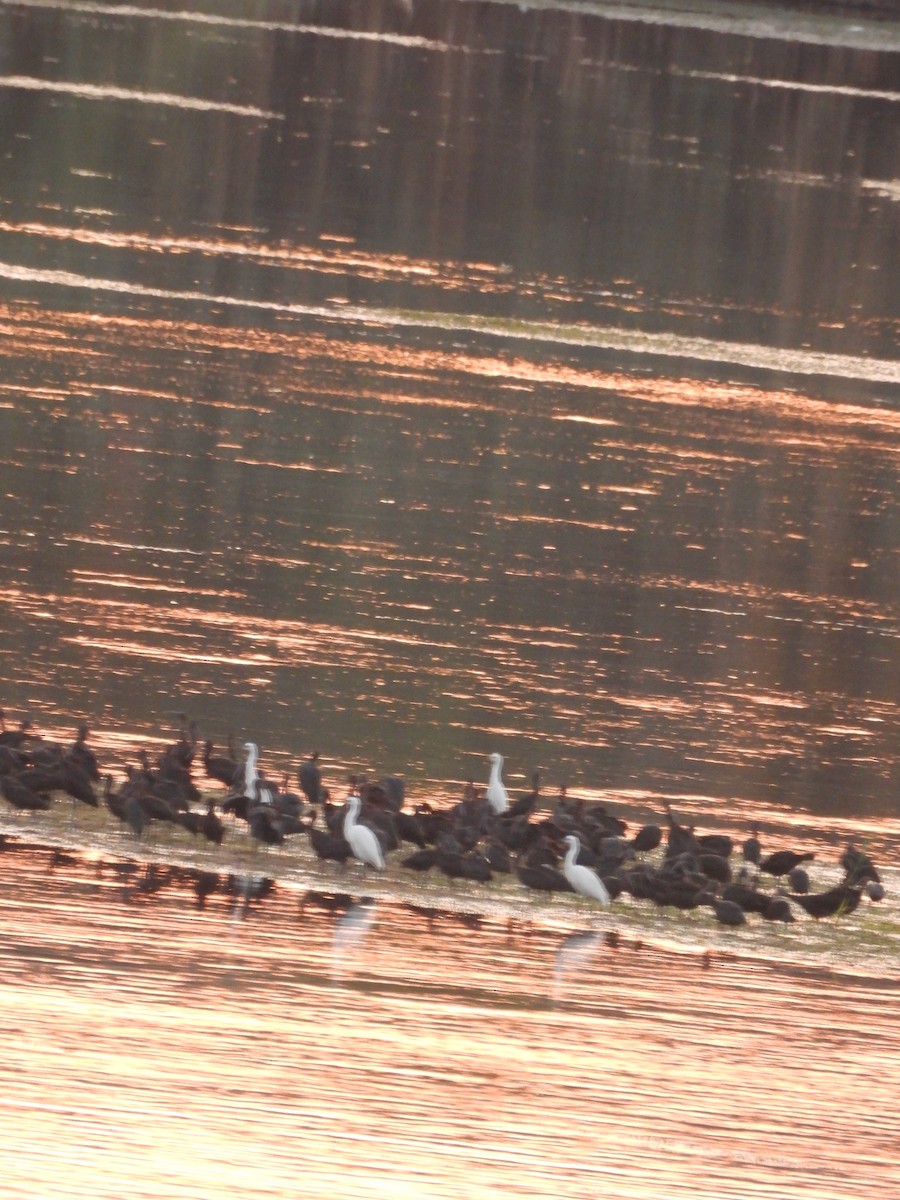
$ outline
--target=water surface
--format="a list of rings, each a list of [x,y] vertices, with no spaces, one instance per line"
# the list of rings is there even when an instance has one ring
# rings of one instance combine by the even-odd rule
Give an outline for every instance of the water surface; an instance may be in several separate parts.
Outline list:
[[[705,953],[667,950],[626,936],[613,949],[602,934],[484,918],[476,930],[455,916],[388,902],[333,913],[288,888],[251,903],[222,892],[197,909],[188,875],[126,871],[124,859],[52,864],[48,850],[35,846],[2,854],[0,985],[8,1027],[4,1060],[5,1120],[16,1154],[4,1156],[5,1186],[10,1197],[225,1196],[341,1193],[365,1197],[522,1195],[591,1196],[607,1180],[622,1197],[782,1197],[787,1177],[796,1193],[827,1200],[858,1192],[859,1161],[866,1161],[866,1184],[888,1194],[898,1186],[896,1113],[884,1100],[897,1086],[896,973],[888,977],[746,957],[732,937]]]
[[[600,915],[571,900],[540,902],[507,882],[487,891],[412,880],[392,861],[384,878],[335,874],[301,846],[263,860],[233,828],[219,851],[172,833],[136,846],[104,813],[2,814],[0,984],[6,1030],[4,1195],[19,1198],[381,1196],[730,1197],[847,1196],[898,1191],[896,1093],[898,689],[898,148],[900,29],[894,19],[729,6],[536,6],[483,3],[112,5],[0,2],[0,697],[9,728],[28,713],[44,736],[68,741],[81,717],[112,775],[174,738],[183,711],[219,746],[253,740],[276,779],[315,748],[338,796],[350,771],[403,774],[410,802],[452,803],[499,750],[513,793],[540,770],[549,805],[564,785],[639,825],[672,801],[683,820],[739,837],[758,819],[768,844],[814,848],[816,886],[828,886],[851,838],[883,864],[889,896],[839,921],[725,931],[704,913],[657,912],[623,901]],[[198,869],[276,880],[262,902],[218,890],[200,909],[192,886]],[[349,913],[301,902],[309,890],[355,897]]]

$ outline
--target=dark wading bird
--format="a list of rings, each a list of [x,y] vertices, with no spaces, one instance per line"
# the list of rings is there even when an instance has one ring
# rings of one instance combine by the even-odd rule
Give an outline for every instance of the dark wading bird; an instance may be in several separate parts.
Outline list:
[[[714,911],[717,920],[722,924],[733,927],[737,927],[746,924],[746,914],[739,904],[728,900],[713,898],[709,902]]]
[[[549,862],[544,861],[541,847],[537,845],[516,861],[515,872],[520,881],[528,888],[546,893],[550,895],[555,892],[571,892],[575,890],[565,875]]]
[[[788,898],[804,909],[809,915],[818,920],[829,917],[848,915],[858,907],[863,887],[852,887],[843,883],[825,892],[806,894],[789,894]]]
[[[203,762],[207,777],[218,781],[231,788],[236,782],[243,766],[233,758],[223,755],[216,755],[212,753],[214,746],[212,740],[207,740],[204,745]]]
[[[126,780],[115,793],[109,773],[102,776],[102,788],[95,790],[96,757],[87,749],[88,724],[81,722],[74,746],[36,738],[27,719],[0,744],[0,795],[11,807],[34,812],[52,810],[55,793],[67,793],[75,801],[96,807],[99,795],[108,811],[139,839],[153,822],[164,822],[219,845],[225,829],[214,800],[203,796],[204,811],[190,808],[192,771],[230,787],[218,810],[247,822],[246,836],[257,843],[279,845],[292,835],[305,832],[316,856],[345,864],[350,857],[375,870],[386,870],[386,856],[399,849],[398,864],[409,871],[437,869],[450,879],[491,883],[495,872],[514,872],[521,886],[552,896],[557,890],[584,896],[604,906],[624,892],[635,900],[683,910],[709,906],[720,924],[739,927],[752,915],[767,922],[793,922],[798,907],[817,921],[855,912],[863,898],[878,902],[886,893],[873,860],[850,842],[839,859],[846,875],[838,886],[810,895],[808,873],[799,865],[816,857],[811,851],[783,850],[761,857],[756,825],[741,849],[746,863],[758,865],[759,875],[746,864],[732,871],[733,840],[725,834],[698,834],[694,826],[681,824],[666,803],[667,825],[649,824],[627,838],[627,823],[600,805],[569,797],[563,787],[555,804],[538,813],[540,778],[535,771],[532,790],[510,803],[501,779],[502,756],[491,755],[493,798],[468,783],[462,801],[442,810],[420,802],[414,812],[404,811],[405,784],[398,774],[374,782],[356,776],[346,805],[334,804],[322,786],[316,751],[298,769],[303,796],[268,782],[258,763],[258,745],[247,741],[245,761],[212,753],[212,741],[198,741],[194,727],[153,762],[146,749],[139,754],[142,767],[125,766]],[[667,834],[662,862],[636,857],[657,848]],[[791,885],[763,887],[765,876]],[[404,842],[417,848],[403,857]],[[303,799],[315,801],[310,815]],[[194,762],[194,746],[204,749]]]
[[[658,848],[662,841],[663,833],[661,826],[650,822],[639,829],[632,839],[631,846],[634,851],[640,853],[650,852]]]
[[[812,852],[798,852],[791,850],[783,850],[772,853],[758,863],[760,871],[778,877],[788,874],[793,869],[804,862],[812,860],[816,855]]]
[[[322,781],[321,769],[318,764],[319,752],[314,750],[308,759],[304,760],[298,768],[298,783],[308,802],[313,805],[318,804],[321,797]]]
[[[759,864],[761,856],[761,844],[759,838],[759,830],[758,826],[754,824],[751,828],[751,833],[743,843],[742,848],[742,853],[744,860],[755,865]]]
[[[247,822],[251,837],[258,843],[268,846],[281,845],[286,838],[279,814],[271,806],[263,804],[254,806],[248,811]]]
[[[19,810],[47,811],[52,807],[52,801],[49,795],[40,792],[36,792],[12,776],[7,775],[0,777],[0,788],[4,797],[11,806]]]

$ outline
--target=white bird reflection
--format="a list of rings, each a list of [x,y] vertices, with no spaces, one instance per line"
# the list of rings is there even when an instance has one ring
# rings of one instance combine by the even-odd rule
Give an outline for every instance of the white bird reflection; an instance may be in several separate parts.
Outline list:
[[[353,966],[354,961],[376,919],[376,903],[372,897],[363,897],[348,908],[335,922],[332,944],[332,967],[331,974],[333,979],[344,979]]]
[[[566,980],[573,975],[585,971],[593,959],[597,949],[604,937],[603,932],[593,931],[583,931],[571,934],[564,938],[557,950],[554,962],[552,997],[553,1005],[558,1004],[564,993]]]

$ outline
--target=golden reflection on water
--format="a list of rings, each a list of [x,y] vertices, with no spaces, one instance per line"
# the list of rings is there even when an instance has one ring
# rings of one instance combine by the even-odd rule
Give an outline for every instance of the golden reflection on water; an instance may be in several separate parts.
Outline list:
[[[214,737],[264,723],[254,738],[283,755],[297,751],[294,729],[339,757],[373,759],[387,738],[386,768],[417,771],[446,795],[451,780],[480,769],[488,738],[518,741],[510,767],[526,779],[536,764],[589,787],[634,785],[653,793],[706,789],[713,769],[724,793],[765,795],[806,765],[812,730],[820,760],[866,771],[871,792],[890,783],[890,727],[897,713],[888,675],[898,627],[891,603],[892,499],[900,415],[887,407],[827,401],[778,388],[607,369],[599,359],[545,346],[535,362],[504,339],[423,344],[340,317],[301,328],[242,328],[171,318],[46,312],[21,303],[0,310],[6,342],[10,431],[4,458],[12,495],[29,496],[37,479],[64,474],[73,484],[37,523],[24,502],[1,533],[14,553],[2,594],[13,626],[52,636],[57,678],[34,640],[20,673],[22,698],[55,693],[60,665],[78,673],[77,708],[92,708],[115,731],[121,719],[103,681],[125,688],[138,677],[159,708],[188,707],[206,717]],[[864,660],[868,674],[850,696],[835,664]],[[853,508],[837,505],[827,495],[835,471]],[[42,357],[40,389],[31,389],[34,356]],[[46,386],[52,371],[72,382],[61,388]],[[808,771],[805,798],[822,784]]]
[[[299,57],[276,73],[195,81],[223,95],[177,95],[178,73],[114,82],[127,52],[97,82],[2,77],[15,125],[0,276],[31,302],[1,306],[4,524],[7,707],[35,711],[45,735],[68,741],[74,713],[90,710],[104,766],[118,775],[183,706],[215,735],[260,736],[266,768],[290,771],[315,740],[333,786],[362,760],[405,770],[416,800],[453,801],[490,748],[511,746],[510,783],[540,764],[555,792],[564,779],[638,823],[672,800],[683,819],[740,837],[759,820],[770,842],[816,848],[815,882],[833,882],[838,847],[853,837],[890,861],[900,828],[886,808],[895,792],[895,487],[900,417],[882,397],[900,373],[883,355],[892,319],[847,275],[848,304],[814,304],[816,250],[804,258],[809,288],[693,290],[700,278],[743,276],[746,256],[705,258],[706,227],[683,241],[697,272],[648,275],[633,237],[586,239],[570,263],[622,240],[612,280],[568,278],[560,247],[537,246],[508,266],[460,235],[455,212],[427,202],[420,236],[361,244],[322,190],[319,208],[293,207],[284,230],[246,198],[276,160],[262,145],[267,129],[311,136],[277,94]],[[598,917],[576,901],[536,902],[506,880],[490,892],[408,879],[394,862],[379,880],[327,870],[304,845],[262,859],[232,827],[221,851],[166,830],[140,849],[100,811],[70,814],[58,804],[45,820],[2,811],[0,829],[89,851],[53,866],[47,849],[0,850],[0,974],[6,1143],[2,1192],[13,1200],[338,1196],[773,1197],[831,1198],[899,1193],[896,1000],[900,958],[895,868],[888,867],[889,899],[837,922],[725,932],[705,913],[650,912],[626,899]],[[477,95],[476,57],[500,56],[459,24],[451,41],[120,5],[24,5],[80,30],[121,35],[146,20],[186,26],[185,61],[237,41],[237,29],[318,37],[328,91],[302,100],[328,114],[334,150],[394,151],[368,119],[343,128],[322,43],[358,40],[463,61],[468,93]],[[844,108],[853,178],[808,169],[780,132],[760,158],[733,159],[730,183],[780,192],[775,225],[801,246],[795,197],[832,188],[834,242],[862,277],[884,270],[885,220],[872,208],[870,249],[849,236],[858,191],[890,199],[889,185],[862,177],[867,127]],[[133,211],[131,160],[41,132],[78,128],[86,109],[168,157],[183,188],[184,148],[227,128],[249,144],[236,204],[219,154],[202,205],[146,187]],[[668,175],[646,170],[666,148],[630,115],[603,152],[612,191],[646,195],[697,169],[699,145],[729,151],[718,133],[689,121]],[[582,45],[560,97],[573,108],[612,72],[651,75],[657,61],[622,31]],[[763,104],[772,90],[891,101],[896,92],[768,77],[749,54],[743,74],[672,66],[668,80],[710,80]],[[261,903],[217,892],[199,909],[190,882],[195,868],[259,872],[262,863],[278,882]],[[336,913],[299,899],[307,887],[363,889],[374,902]],[[484,148],[467,109],[463,159],[419,147],[424,167],[474,166]],[[554,41],[526,59],[535,104],[553,73]],[[64,76],[70,60],[50,36],[43,64]],[[693,186],[671,210],[676,225],[697,207]],[[766,245],[767,220],[747,225],[748,244]],[[402,103],[386,120],[409,132]]]
[[[900,1045],[893,1015],[900,978],[769,963],[724,940],[708,954],[668,951],[626,935],[615,949],[601,933],[486,917],[474,923],[450,912],[386,901],[334,914],[285,887],[243,910],[241,898],[215,894],[198,910],[186,876],[174,875],[157,891],[141,890],[142,874],[74,859],[53,869],[45,849],[0,854],[5,897],[0,903],[0,996],[7,1023],[2,1069],[7,1145],[3,1194],[14,1200],[260,1196],[332,1195],[370,1197],[596,1196],[598,1189],[641,1200],[784,1198],[786,1180],[813,1200],[841,1200],[858,1193],[859,1163],[866,1163],[866,1189],[887,1197],[900,1187],[897,1113],[887,1100],[900,1087]]]

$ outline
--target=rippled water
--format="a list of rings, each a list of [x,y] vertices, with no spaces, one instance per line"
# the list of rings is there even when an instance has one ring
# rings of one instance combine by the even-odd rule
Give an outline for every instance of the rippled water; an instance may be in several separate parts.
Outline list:
[[[5,1191],[10,1197],[297,1195],[389,1196],[594,1195],[601,1181],[624,1197],[783,1197],[786,1178],[799,1195],[829,1198],[858,1193],[860,1162],[866,1163],[866,1185],[889,1196],[900,1181],[896,1157],[897,1117],[889,1098],[898,1084],[897,974],[887,978],[821,966],[793,967],[743,952],[740,939],[713,937],[712,952],[673,951],[626,936],[613,949],[601,930],[575,932],[486,915],[477,925],[391,900],[331,913],[316,896],[279,887],[261,902],[216,893],[198,910],[188,874],[125,872],[122,859],[52,863],[48,849],[24,847],[3,853],[0,974],[6,1029],[3,1079],[6,1123]]]
[[[898,614],[900,402],[896,278],[900,29],[895,20],[762,8],[416,3],[162,6],[0,1],[0,698],[9,728],[29,713],[44,736],[66,741],[84,716],[104,769],[114,774],[171,739],[183,711],[219,746],[253,740],[275,779],[315,748],[337,795],[350,771],[403,774],[411,803],[455,801],[500,750],[513,793],[540,770],[549,804],[564,785],[639,825],[671,799],[682,819],[739,837],[758,819],[768,845],[814,848],[814,885],[832,884],[847,840],[860,842],[884,869],[888,897],[835,921],[724,930],[707,911],[676,913],[622,900],[600,915],[571,898],[538,901],[508,880],[487,888],[332,870],[295,845],[263,857],[232,827],[222,848],[198,846],[181,830],[136,843],[98,812],[0,813],[0,980],[4,1029],[5,1197],[479,1196],[838,1197],[897,1189],[897,1063]],[[193,888],[197,869],[276,881],[260,902],[219,889],[199,908]],[[355,906],[331,911],[321,897],[346,892]]]

